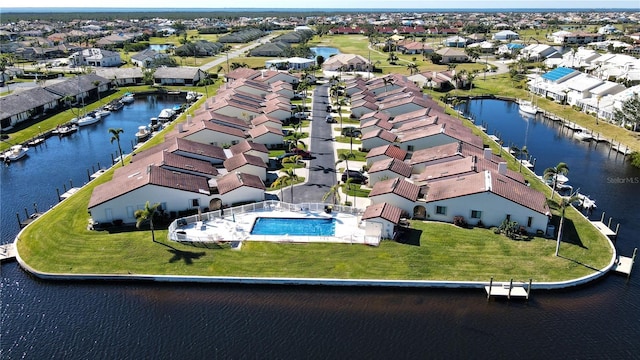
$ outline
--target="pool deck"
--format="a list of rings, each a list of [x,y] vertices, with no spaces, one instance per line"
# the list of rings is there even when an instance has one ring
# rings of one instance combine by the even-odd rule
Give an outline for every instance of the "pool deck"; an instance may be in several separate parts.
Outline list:
[[[380,240],[365,236],[365,229],[359,221],[359,216],[353,214],[333,212],[329,214],[322,212],[311,211],[307,210],[293,211],[273,209],[275,210],[264,210],[232,215],[205,221],[200,221],[179,227],[178,230],[184,233],[187,242],[200,242],[204,243],[213,242],[262,241],[284,243],[331,243],[362,244],[378,246]],[[294,235],[254,235],[250,233],[257,217],[284,218],[336,218],[334,236],[322,236],[308,235],[304,236]]]

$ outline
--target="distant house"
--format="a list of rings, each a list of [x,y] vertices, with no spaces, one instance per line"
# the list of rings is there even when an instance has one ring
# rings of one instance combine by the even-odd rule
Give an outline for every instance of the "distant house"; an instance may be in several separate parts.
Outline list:
[[[266,164],[269,163],[269,154],[268,150],[266,146],[262,144],[255,143],[251,141],[243,141],[239,143],[230,147],[231,155],[246,154],[258,157]]]
[[[210,121],[203,120],[199,122],[190,124],[183,124],[182,129],[179,128],[177,136],[184,139],[204,144],[210,144],[215,146],[234,145],[246,139],[247,137],[244,131],[234,127],[216,124]]]
[[[330,57],[330,58],[325,60],[325,61],[322,65],[322,69],[326,71],[368,71],[372,70],[370,62],[362,56],[354,54],[345,54],[341,53]]]
[[[263,201],[266,187],[261,179],[255,175],[236,172],[231,172],[217,179],[215,186],[211,202],[209,206],[211,210],[216,210],[222,207],[234,206],[239,204]]]
[[[361,139],[362,143],[362,147],[363,151],[381,146],[393,144],[398,137],[394,134],[386,130],[378,129],[380,130],[371,131],[363,134]]]
[[[174,134],[169,136],[164,142],[151,148],[138,153],[134,153],[131,159],[132,162],[138,162],[160,150],[170,152],[185,157],[206,161],[215,165],[221,165],[227,157],[223,148],[209,144],[205,144],[180,138]]]
[[[411,176],[411,165],[401,160],[393,158],[389,158],[374,162],[370,167],[368,171],[369,179],[369,185],[374,186],[379,181],[396,178],[407,178]]]
[[[264,125],[260,125],[247,131],[253,142],[265,145],[268,149],[281,148],[283,143],[283,134],[281,130],[271,127]]]
[[[468,62],[469,60],[468,55],[462,49],[449,47],[445,47],[436,51],[442,58],[441,62],[445,64],[451,63],[455,63]]]
[[[297,57],[281,59],[273,59],[265,61],[265,66],[267,69],[274,68],[281,70],[289,70],[291,69],[296,70],[300,70],[307,69],[315,65],[315,60]]]
[[[112,81],[114,85],[119,86],[134,85],[138,85],[142,84],[143,80],[143,70],[140,68],[96,68],[95,70],[97,75]]]
[[[168,54],[158,52],[152,49],[148,48],[131,56],[131,62],[137,66],[144,68],[151,67],[157,59],[158,60],[168,58]]]
[[[465,47],[468,41],[466,38],[459,36],[455,35],[457,36],[453,36],[446,38],[443,42],[443,43],[446,47],[463,48]]]
[[[382,145],[384,146],[375,147],[369,150],[366,156],[366,160],[367,166],[371,166],[374,163],[383,160],[393,158],[401,161],[405,159],[407,152],[394,145]]]
[[[154,75],[154,83],[162,85],[195,85],[202,79],[206,78],[206,73],[199,68],[191,67],[162,67],[155,70]]]
[[[41,115],[59,106],[59,102],[63,96],[52,93],[40,87],[34,87],[34,88],[0,97],[0,125],[3,130],[8,130],[20,123]]]
[[[399,135],[400,139],[400,147],[408,152],[412,152],[419,149],[423,149],[435,146],[442,145],[449,143],[456,143],[460,141],[466,142],[479,148],[483,148],[482,139],[471,132],[471,130],[460,124],[455,126],[451,123],[440,124],[421,128],[404,134]]]
[[[234,155],[226,160],[225,160],[223,164],[228,173],[237,172],[245,174],[251,174],[258,177],[264,182],[266,179],[267,167],[262,158],[245,153],[240,153]]]
[[[121,66],[122,61],[119,53],[97,48],[90,48],[76,52],[69,57],[69,63],[78,66],[110,67]]]
[[[510,30],[503,30],[498,32],[493,35],[493,40],[504,41],[510,41],[519,39],[519,34]]]

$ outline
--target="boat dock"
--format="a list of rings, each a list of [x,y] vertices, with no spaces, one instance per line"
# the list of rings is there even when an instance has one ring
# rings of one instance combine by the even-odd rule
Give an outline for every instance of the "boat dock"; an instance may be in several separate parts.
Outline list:
[[[530,295],[532,279],[530,279],[527,287],[525,289],[524,283],[514,284],[513,279],[510,280],[509,283],[503,283],[499,285],[494,285],[492,277],[489,284],[489,285],[484,287],[487,294],[487,301],[492,297],[506,297],[507,299],[516,298],[524,299],[528,300]]]
[[[614,265],[612,270],[619,273],[627,275],[629,279],[632,269],[637,253],[637,248],[635,248],[632,257],[627,257],[619,255],[617,257]]]
[[[610,238],[615,239],[619,230],[619,224],[616,225],[616,229],[615,231],[611,230],[611,224],[612,218],[609,218],[608,224],[605,224],[604,221],[605,216],[605,212],[603,212],[600,221],[590,221],[594,227],[595,227],[604,235]]]
[[[6,244],[0,245],[0,262],[11,261],[15,260],[16,255],[15,244],[13,243],[8,243],[10,244]]]
[[[80,190],[80,188],[74,187],[75,188],[71,188],[59,196],[60,200],[64,200],[68,198]]]

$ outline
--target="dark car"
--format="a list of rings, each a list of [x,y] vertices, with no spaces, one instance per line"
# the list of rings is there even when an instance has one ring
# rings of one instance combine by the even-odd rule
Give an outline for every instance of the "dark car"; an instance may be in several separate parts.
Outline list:
[[[327,115],[325,118],[327,123],[335,123],[337,122],[335,118],[334,119],[331,115]]]
[[[359,184],[366,184],[368,179],[366,176],[359,171],[355,170],[349,170],[348,173],[348,177],[347,175],[347,171],[344,171],[342,175],[341,180],[344,182],[346,182],[348,178],[352,179],[352,183]]]
[[[292,153],[295,155],[299,155],[304,159],[306,160],[311,158],[311,153],[303,149],[298,148],[294,148],[290,150],[290,153]]]

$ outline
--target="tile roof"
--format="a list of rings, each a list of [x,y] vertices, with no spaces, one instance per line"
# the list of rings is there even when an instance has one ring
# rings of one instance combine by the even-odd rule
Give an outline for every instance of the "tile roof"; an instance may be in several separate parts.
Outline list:
[[[396,140],[397,136],[394,134],[386,130],[382,129],[378,129],[376,130],[367,132],[362,135],[361,139],[364,140],[372,138],[379,138],[391,143],[392,143]]]
[[[88,207],[89,209],[142,187],[146,185],[155,185],[189,192],[209,194],[209,187],[206,177],[181,173],[161,168],[161,167],[150,165],[142,168],[126,166],[118,169],[114,174],[112,180],[99,185],[94,188]]]
[[[393,125],[386,120],[373,118],[375,119],[373,119],[368,121],[363,124],[362,123],[361,129],[365,130],[363,129],[370,127],[376,127],[381,128],[385,130],[391,130],[393,126]]]
[[[386,159],[380,160],[373,163],[368,171],[369,174],[373,174],[377,172],[380,172],[388,170],[405,178],[410,176],[412,169],[410,165],[400,160],[393,158],[388,158]]]
[[[259,137],[269,133],[281,136],[283,136],[283,134],[281,130],[271,127],[264,125],[260,125],[258,126],[248,130],[248,133],[252,139],[256,139]]]
[[[365,210],[362,215],[361,219],[364,220],[379,218],[389,221],[396,225],[399,223],[403,210],[391,204],[384,202],[382,203],[369,205]]]
[[[268,123],[273,123],[277,124],[282,125],[282,121],[277,118],[269,116],[265,114],[263,114],[256,117],[252,120],[251,119],[251,123],[254,127],[257,126]]]
[[[230,147],[230,152],[234,155],[247,152],[252,150],[254,151],[268,154],[268,149],[264,144],[254,143],[256,142],[244,140]]]
[[[385,155],[389,157],[394,158],[401,160],[404,160],[407,154],[406,151],[394,145],[389,144],[387,145],[379,146],[372,149],[367,153],[366,158],[369,158],[381,155]]]
[[[257,176],[250,174],[244,173],[230,172],[217,180],[217,185],[219,193],[222,195],[237,189],[244,186],[264,190],[266,189],[264,184],[261,179]]]
[[[474,194],[486,192],[490,192],[518,204],[540,213],[547,214],[549,210],[546,204],[546,198],[544,194],[533,189],[524,184],[511,179],[505,176],[487,171],[477,173],[431,183],[428,187],[425,198],[427,202],[449,199]]]
[[[266,164],[264,163],[262,159],[256,156],[244,153],[240,153],[229,158],[223,162],[225,168],[229,173],[245,165],[251,165],[262,168],[267,168]]]
[[[391,118],[390,114],[385,112],[378,111],[374,111],[372,112],[366,113],[361,116],[360,121],[364,121],[368,119],[381,119],[389,121]]]
[[[369,195],[370,198],[381,195],[391,193],[412,201],[417,201],[420,191],[420,187],[404,179],[400,178],[394,178],[377,182],[373,187]]]
[[[192,123],[190,127],[186,124],[183,128],[183,132],[178,134],[178,137],[184,138],[189,136],[197,132],[202,131],[212,131],[216,133],[219,133],[237,137],[242,139],[246,138],[246,134],[243,130],[233,127],[219,124],[208,121],[201,121],[196,123]]]
[[[181,138],[174,136],[168,136],[164,142],[151,148],[135,154],[132,158],[132,161],[138,162],[145,157],[158,151],[163,151],[174,152],[178,151],[211,158],[216,159],[225,160],[227,157],[223,148],[214,145],[204,144],[186,139]]]

